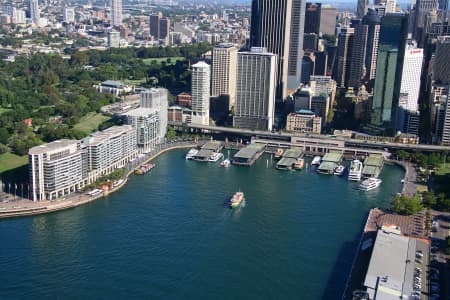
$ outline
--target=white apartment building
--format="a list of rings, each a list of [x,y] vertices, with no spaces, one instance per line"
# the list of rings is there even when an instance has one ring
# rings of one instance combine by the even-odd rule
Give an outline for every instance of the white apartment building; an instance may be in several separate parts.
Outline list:
[[[74,8],[69,7],[65,7],[63,10],[63,19],[65,23],[74,23],[75,21],[75,12]]]
[[[212,74],[212,87],[211,96],[216,97],[223,95],[228,95],[230,100],[230,110],[235,104],[236,85],[237,59],[237,48],[233,44],[227,43],[220,44],[213,49]]]
[[[250,52],[238,52],[237,77],[235,115],[233,121],[234,127],[258,130],[272,130],[274,123],[275,97],[276,88],[277,58],[275,54],[266,52],[264,48],[257,48],[253,47]]]
[[[38,0],[30,0],[29,5],[31,19],[34,25],[39,26],[40,26],[40,15],[39,4]]]
[[[141,108],[149,108],[157,110],[159,117],[158,115],[160,125],[159,126],[160,130],[158,135],[159,137],[159,142],[163,142],[167,131],[168,121],[168,93],[167,89],[161,88],[152,88],[148,90],[145,90],[140,94],[141,98]]]
[[[110,4],[111,18],[110,16],[111,21],[111,25],[114,26],[118,27],[122,25],[123,18],[122,17],[122,0],[110,0]]]
[[[69,194],[83,187],[87,182],[87,157],[86,152],[82,147],[80,141],[63,139],[42,145],[34,147],[29,150],[29,178],[31,194],[30,194],[32,201],[52,200]]]
[[[444,123],[442,133],[442,138],[441,140],[443,145],[448,146],[450,146],[450,92],[447,97],[447,101],[446,106]]]
[[[197,124],[205,125],[209,125],[209,108],[210,86],[210,66],[204,60],[192,65],[192,79],[191,83],[192,97],[192,123]]]
[[[120,32],[115,31],[111,31],[107,33],[107,47],[110,48],[119,48],[120,46]]]
[[[399,103],[399,106],[407,110],[412,111],[418,111],[418,102],[420,87],[420,81],[423,59],[423,49],[418,48],[413,44],[410,43],[406,46],[403,64],[403,67],[400,91],[401,94],[407,94],[406,102]]]
[[[13,24],[25,24],[26,22],[26,15],[24,10],[15,8],[12,8],[12,18],[11,20]]]
[[[155,149],[156,145],[161,143],[162,140],[160,135],[161,133],[161,127],[160,110],[152,108],[140,108],[131,110],[123,114],[125,124],[133,126],[135,128],[137,145],[140,151],[144,153]]]

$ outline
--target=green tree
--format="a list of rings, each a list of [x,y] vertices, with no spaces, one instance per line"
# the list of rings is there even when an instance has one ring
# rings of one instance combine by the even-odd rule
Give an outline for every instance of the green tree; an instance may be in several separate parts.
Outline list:
[[[404,215],[409,215],[414,214],[420,212],[423,208],[423,206],[420,198],[419,195],[412,196],[402,195],[395,195],[392,201],[392,208],[396,213]]]
[[[431,207],[437,204],[436,198],[432,192],[425,192],[423,195],[423,202],[424,206],[429,207]]]
[[[171,126],[169,126],[167,130],[166,137],[168,140],[172,140],[176,138],[176,133],[175,129]]]

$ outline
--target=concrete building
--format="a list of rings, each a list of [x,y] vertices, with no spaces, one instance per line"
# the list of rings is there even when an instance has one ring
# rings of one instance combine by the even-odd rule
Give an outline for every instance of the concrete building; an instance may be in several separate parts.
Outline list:
[[[438,7],[438,0],[416,0],[415,7],[414,22],[413,33],[413,37],[418,43],[419,47],[423,47],[423,43],[425,36],[425,25],[426,25],[425,21],[427,14],[433,11],[436,11]]]
[[[235,105],[236,89],[237,56],[238,49],[232,44],[220,44],[213,49],[212,74],[212,83],[211,96],[216,97],[223,95],[229,95],[229,109]]]
[[[34,25],[39,26],[40,26],[40,16],[39,1],[37,0],[30,0],[29,2],[29,6],[30,16],[32,21]]]
[[[80,141],[63,139],[31,148],[28,153],[29,159],[29,178],[31,194],[30,194],[32,201],[52,200],[72,193],[81,188],[86,184],[85,180],[87,177],[87,156],[86,150],[82,149]]]
[[[161,137],[161,132],[167,132],[167,123],[166,125],[166,129],[162,131],[161,125],[161,121],[160,117],[161,113],[160,110],[153,108],[138,108],[127,112],[122,115],[124,119],[125,124],[133,126],[136,131],[136,142],[140,152],[147,152],[155,149],[156,145],[160,144],[165,136]]]
[[[423,59],[423,49],[417,48],[415,43],[407,43],[403,63],[401,82],[400,91],[401,94],[407,95],[406,99],[402,99],[402,101],[399,101],[399,106],[407,110],[412,111],[418,111],[418,104],[421,78],[421,74]]]
[[[183,92],[177,95],[177,104],[182,107],[186,107],[190,108],[192,105],[192,97],[189,93]]]
[[[74,23],[75,21],[75,12],[74,8],[70,7],[64,7],[63,10],[63,21],[66,23]]]
[[[289,43],[288,63],[287,86],[288,92],[294,91],[300,86],[301,80],[302,65],[301,63],[304,52],[303,53],[304,31],[305,9],[305,0],[292,0],[291,23]]]
[[[24,10],[15,8],[12,8],[12,15],[11,22],[14,24],[25,24],[26,22],[26,15]]]
[[[330,5],[323,4],[321,8],[320,15],[320,26],[319,30],[322,35],[335,35],[336,26],[336,22],[337,12],[336,8]]]
[[[313,111],[307,110],[299,110],[298,112],[289,114],[287,117],[286,126],[286,131],[292,132],[320,134],[321,130],[321,122],[322,118],[315,115]]]
[[[167,131],[168,121],[168,91],[163,88],[150,88],[152,89],[142,91],[140,95],[141,97],[141,108],[146,109],[152,109],[157,111],[159,119],[159,125],[160,131],[158,135],[160,143],[164,140]],[[148,115],[147,112],[144,113]]]
[[[450,146],[450,93],[448,93],[447,97],[445,114],[443,128],[442,133],[442,137],[441,141],[443,145]]]
[[[352,54],[353,36],[356,29],[348,27],[346,28],[342,28],[338,40],[337,66],[337,70],[335,78],[338,86],[342,88],[347,86],[349,78],[349,74]]]
[[[114,27],[120,27],[122,24],[123,19],[122,14],[122,0],[110,0],[110,4],[111,18],[110,16],[111,21],[111,25]]]
[[[275,54],[266,52],[263,48],[252,48],[250,52],[238,52],[238,59],[235,114],[233,121],[234,127],[261,130],[272,130],[274,123],[276,71],[276,64],[277,58]]]
[[[109,31],[107,34],[107,44],[108,48],[119,48],[120,46],[120,32],[116,31]]]
[[[319,76],[315,75],[310,77],[310,87],[312,96],[316,96],[325,95],[330,98],[329,101],[329,105],[328,110],[332,109],[334,101],[335,101],[336,89],[336,82],[330,77],[332,76]]]
[[[191,83],[192,97],[192,108],[193,114],[192,119],[192,123],[205,125],[209,125],[209,108],[210,86],[210,66],[204,60],[192,65],[192,79]]]
[[[437,38],[435,56],[434,55],[433,73],[432,77],[435,82],[442,84],[450,84],[450,36],[441,36]]]
[[[315,33],[319,36],[320,30],[321,16],[321,12],[322,4],[320,3],[314,3],[308,2],[307,4],[306,2],[305,23],[304,33]]]
[[[98,92],[111,94],[117,97],[123,94],[131,92],[134,90],[133,86],[125,85],[123,82],[119,81],[111,80],[107,80],[98,85],[93,86]]]
[[[169,36],[170,30],[170,19],[166,17],[160,19],[159,30],[159,39],[164,40]]]
[[[159,40],[160,38],[160,21],[162,17],[162,13],[158,13],[150,15],[150,34],[154,39],[155,40]]]

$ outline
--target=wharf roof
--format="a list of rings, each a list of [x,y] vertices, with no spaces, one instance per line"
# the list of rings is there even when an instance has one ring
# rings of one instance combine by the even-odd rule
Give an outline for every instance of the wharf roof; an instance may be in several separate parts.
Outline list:
[[[296,163],[297,159],[289,157],[283,157],[277,164],[277,166],[281,166],[290,167],[294,164]]]
[[[198,153],[194,156],[196,157],[207,158],[209,158],[214,151],[210,149],[200,149]]]
[[[256,143],[253,143],[238,151],[234,156],[234,158],[238,158],[249,159],[253,158],[256,154],[260,152],[264,149],[265,145]]]
[[[57,140],[52,142],[37,146],[33,147],[29,149],[29,154],[32,155],[36,155],[45,153],[57,150],[66,147],[70,146],[74,144],[77,144],[81,141],[77,140],[61,139],[62,140]]]
[[[363,170],[363,174],[365,175],[369,175],[370,177],[377,176],[378,176],[380,172],[380,168],[376,166],[368,165],[364,165]]]
[[[383,165],[383,156],[380,154],[370,154],[364,161],[364,165],[372,166],[376,166],[379,167]]]
[[[218,141],[210,141],[206,143],[201,147],[201,149],[217,151],[222,147],[222,142]]]
[[[297,147],[293,147],[287,150],[286,150],[282,156],[285,158],[296,158],[294,159],[300,158],[303,153],[302,149]]]
[[[325,170],[329,172],[333,171],[338,165],[337,163],[329,161],[321,161],[323,162],[319,165],[318,170]]]
[[[342,161],[343,155],[341,152],[337,152],[331,151],[328,153],[326,153],[322,160],[324,161],[338,163]]]

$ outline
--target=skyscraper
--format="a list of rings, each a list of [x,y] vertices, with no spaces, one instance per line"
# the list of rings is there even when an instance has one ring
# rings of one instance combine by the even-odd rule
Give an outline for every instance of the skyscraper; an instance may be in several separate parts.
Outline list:
[[[356,14],[358,18],[363,18],[363,17],[367,12],[370,5],[370,1],[368,0],[358,0],[357,5],[357,12]]]
[[[391,14],[383,17],[381,26],[377,62],[375,83],[373,100],[372,105],[372,109],[371,124],[377,127],[381,130],[387,130],[391,132],[396,125],[397,110],[400,93],[401,78],[407,31],[408,30],[407,17],[402,14]]]
[[[29,5],[30,10],[30,14],[33,24],[36,24],[34,25],[39,26],[40,22],[40,15],[39,4],[38,0],[30,0]]]
[[[252,48],[250,52],[238,52],[236,98],[235,114],[233,121],[235,127],[252,129],[257,130],[271,130],[274,124],[276,71],[277,73],[276,62],[277,58],[275,54],[268,53],[262,48]]]
[[[192,123],[197,124],[205,125],[209,125],[209,108],[210,86],[210,65],[203,61],[200,61],[192,66],[191,91],[192,89],[192,108],[193,114],[192,119]]]
[[[301,74],[301,63],[303,55],[304,30],[305,10],[305,0],[293,0],[292,3],[291,24],[289,44],[288,71],[288,79],[287,88],[290,90],[296,90],[300,84]]]
[[[354,28],[347,27],[342,29],[339,35],[338,44],[338,52],[337,56],[338,60],[337,65],[337,70],[335,78],[338,86],[341,87],[346,87],[348,84],[350,65],[352,54],[352,46],[353,42]]]
[[[432,11],[437,10],[438,6],[438,0],[416,0],[415,11],[414,25],[413,30],[414,28],[413,35],[414,39],[418,41],[419,48],[423,46],[424,36],[425,21],[426,15]]]
[[[412,111],[418,111],[418,103],[420,86],[420,82],[423,58],[423,49],[417,48],[415,44],[411,43],[406,45],[406,50],[404,56],[401,81],[400,93],[407,96],[402,99],[404,101],[399,101],[399,106],[407,110]]]
[[[443,145],[450,146],[450,93],[448,93],[447,97],[445,114],[443,127],[442,134],[442,141]]]
[[[223,95],[228,95],[230,100],[230,109],[235,103],[236,86],[237,54],[237,48],[233,44],[225,43],[219,45],[213,49],[212,74],[212,87],[211,96],[216,97]]]
[[[312,3],[308,2],[307,4],[306,2],[305,23],[305,27],[304,32],[307,33],[314,33],[319,34],[320,30],[321,12],[321,3]]]
[[[169,34],[170,30],[170,19],[166,17],[160,19],[159,28],[159,39],[163,39],[162,40],[166,39]]]
[[[293,0],[252,0],[251,24],[250,37],[250,43],[251,47],[262,47],[266,48],[268,52],[278,55],[278,66],[276,84],[276,95],[277,99],[284,99],[287,95],[288,69],[288,61],[289,53],[292,10]]]
[[[332,5],[322,5],[321,8],[320,14],[319,31],[324,35],[335,35],[336,24],[336,20],[337,12],[336,8],[331,6]]]
[[[122,24],[122,0],[110,0],[111,10],[111,25],[117,27],[121,26]]]
[[[162,17],[162,13],[156,13],[158,14],[154,14],[150,15],[150,33],[153,37],[155,40],[159,40],[160,36],[160,20]]]
[[[450,84],[450,36],[440,36],[437,40],[433,66],[433,73],[432,77],[434,81],[443,84]]]

